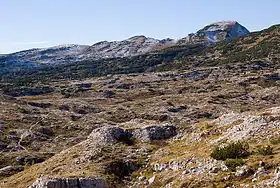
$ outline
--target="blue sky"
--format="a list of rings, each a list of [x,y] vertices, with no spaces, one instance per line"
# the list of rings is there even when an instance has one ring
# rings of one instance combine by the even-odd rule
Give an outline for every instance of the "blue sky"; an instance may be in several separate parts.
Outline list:
[[[121,40],[136,35],[143,35],[160,39],[165,38],[179,38],[184,37],[188,34],[197,30],[210,23],[225,20],[237,20],[251,31],[258,30],[280,23],[280,0],[239,0],[229,1],[215,0],[211,1],[207,0],[125,0],[1,0],[0,5],[0,21],[1,25],[0,34],[0,53],[7,53],[37,47],[47,47],[62,44],[92,44],[99,41],[106,40]]]

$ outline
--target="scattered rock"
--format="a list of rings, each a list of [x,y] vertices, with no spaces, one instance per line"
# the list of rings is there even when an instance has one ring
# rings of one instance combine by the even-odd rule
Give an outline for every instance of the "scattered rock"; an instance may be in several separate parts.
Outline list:
[[[222,178],[223,181],[228,181],[231,177],[231,175],[228,175]]]
[[[249,170],[248,168],[245,164],[244,166],[238,167],[237,168],[235,175],[239,177],[242,176],[253,174],[253,172],[250,168]]]
[[[8,135],[7,138],[9,141],[15,141],[17,142],[21,139],[17,136],[11,135]]]
[[[40,119],[40,117],[39,116],[35,116],[27,115],[22,117],[23,120],[27,120],[36,121]]]
[[[119,89],[130,89],[131,85],[132,84],[119,84],[119,86],[118,84],[116,88]]]
[[[142,181],[146,179],[146,177],[145,176],[141,176],[137,179],[140,181]]]
[[[94,130],[93,131],[89,136],[88,139],[91,140],[99,145],[113,144],[119,142],[130,143],[130,139],[131,137],[130,133],[123,129],[118,127],[107,127],[108,126],[104,127],[98,128]]]
[[[52,104],[50,103],[42,103],[32,102],[28,102],[28,105],[40,108],[48,108],[52,106]]]
[[[71,115],[70,117],[72,121],[77,121],[83,117],[81,116]]]
[[[16,151],[25,150],[22,146],[16,145],[8,145],[6,149],[10,151]]]
[[[53,131],[50,127],[40,126],[38,127],[36,127],[35,130],[37,132],[44,135],[49,136],[54,136],[54,132]]]
[[[133,139],[142,142],[149,142],[154,140],[158,140],[171,138],[171,137],[176,135],[176,128],[173,126],[167,125],[163,125],[165,126],[149,126],[142,128],[137,129],[130,131],[128,131],[118,127],[103,127],[95,129],[89,136],[88,139],[89,139],[95,142],[99,145],[113,144],[118,142],[122,142],[130,145],[131,144],[133,143]]]
[[[5,144],[5,143],[0,141],[0,150],[6,149],[7,148],[7,144]]]
[[[107,187],[104,180],[99,178],[54,178],[44,177],[36,180],[29,188],[105,188]]]
[[[264,136],[273,134],[272,130],[280,128],[280,121],[274,121],[266,117],[259,115],[254,115],[243,113],[239,114],[235,114],[231,113],[231,114],[224,115],[220,118],[213,122],[219,126],[223,126],[230,125],[235,123],[239,123],[231,128],[222,135],[215,141],[217,142],[221,140],[235,141],[242,140],[246,140],[255,138],[260,137],[266,137]]]
[[[186,109],[186,107],[182,106],[178,106],[180,107],[174,107],[168,108],[168,111],[171,112],[175,113],[180,112]]]
[[[19,172],[23,171],[25,169],[21,166],[8,166],[6,167],[5,167],[1,169],[0,170],[0,177],[5,177],[10,176]]]
[[[31,156],[19,156],[17,157],[16,158],[16,163],[19,165],[24,165],[28,164],[31,165],[43,162],[45,159],[37,157]]]
[[[5,122],[1,120],[0,121],[0,130],[4,130],[4,126]]]
[[[195,116],[197,119],[208,118],[206,119],[212,118],[213,114],[212,114],[208,112],[202,112],[204,113],[200,113]]]
[[[149,142],[155,140],[167,139],[172,137],[176,135],[176,127],[175,127],[171,125],[165,125],[161,126],[149,126],[142,128],[134,130],[132,134],[135,139],[140,141],[143,142]]]
[[[154,120],[162,122],[167,121],[170,117],[166,114],[142,114],[141,117],[143,119],[150,120]]]
[[[268,174],[268,172],[263,168],[265,167],[259,167],[253,176],[253,178],[254,178],[258,179],[261,175]]]
[[[275,170],[274,175],[275,179],[280,180],[280,168],[278,166]]]
[[[103,92],[102,96],[106,98],[113,98],[115,96],[115,92],[110,90],[107,90]]]
[[[265,162],[261,161],[259,161],[259,165],[260,167],[264,167],[265,166]]]
[[[85,105],[76,105],[72,107],[72,109],[75,113],[80,114],[84,114],[82,115],[86,114],[93,113],[99,113],[103,111],[99,108],[89,106]]]
[[[152,184],[155,180],[156,176],[152,176],[154,177],[151,177],[148,181],[149,184]]]
[[[91,88],[92,87],[92,83],[83,83],[79,84],[76,84],[74,85],[80,88]]]
[[[184,170],[182,173],[182,175],[186,175],[186,174],[190,173],[189,170]]]
[[[25,132],[21,135],[21,141],[23,142],[27,142],[25,143],[30,142],[32,142],[37,140],[41,140],[42,141],[47,139],[45,137],[41,135],[35,134],[33,132],[27,131]]]
[[[22,134],[27,131],[23,129],[12,129],[14,130],[10,130],[9,133],[8,131],[9,135],[17,135],[17,136]]]
[[[211,173],[218,173],[221,169],[218,167],[214,167],[211,171]]]
[[[70,109],[71,108],[67,105],[63,105],[59,106],[59,109],[63,111],[69,111]]]

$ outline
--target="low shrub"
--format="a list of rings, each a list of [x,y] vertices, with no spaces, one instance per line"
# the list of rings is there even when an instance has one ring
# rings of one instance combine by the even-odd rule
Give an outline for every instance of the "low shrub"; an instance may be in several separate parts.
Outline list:
[[[234,142],[230,143],[226,146],[216,146],[212,152],[211,155],[211,157],[217,160],[223,160],[230,159],[243,158],[249,156],[250,152],[249,151],[249,147],[248,143],[239,141],[238,142]]]
[[[228,168],[229,169],[232,171],[235,171],[236,169],[236,167],[244,165],[244,163],[243,159],[226,159],[225,162],[225,164]]]
[[[257,153],[261,155],[265,155],[263,156],[268,155],[272,155],[273,153],[273,148],[271,146],[267,145],[268,146],[263,146],[259,148],[258,147]]]
[[[274,138],[270,139],[270,143],[274,145],[280,144],[280,137],[276,137],[278,138]]]

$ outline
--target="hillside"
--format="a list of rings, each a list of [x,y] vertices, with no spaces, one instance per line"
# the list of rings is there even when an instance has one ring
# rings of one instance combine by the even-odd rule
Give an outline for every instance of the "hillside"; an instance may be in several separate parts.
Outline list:
[[[160,40],[143,36],[135,36],[122,41],[114,41],[110,42],[106,41],[99,42],[90,46],[88,45],[63,45],[47,48],[32,49],[14,53],[0,56],[0,67],[1,65],[0,75],[4,75],[8,73],[14,73],[23,70],[28,70],[39,67],[43,68],[46,66],[52,67],[54,65],[60,65],[64,66],[70,64],[80,64],[80,62],[91,62],[104,59],[108,59],[130,57],[141,55],[173,46],[187,45],[192,44],[198,44],[211,45],[219,41],[225,40],[246,35],[250,33],[245,27],[234,21],[228,22],[218,22],[206,26],[197,32],[189,35],[185,38],[176,40],[167,38],[167,39]]]
[[[70,63],[66,66],[64,64],[53,66],[42,66],[35,68],[22,70],[4,75],[2,77],[3,89],[5,93],[10,93],[14,95],[22,95],[21,91],[18,91],[20,86],[25,90],[30,91],[33,85],[39,82],[46,85],[42,92],[52,91],[55,88],[50,88],[47,84],[49,80],[64,80],[81,79],[112,74],[122,74],[135,73],[152,72],[172,70],[193,70],[198,67],[220,66],[238,64],[242,64],[245,66],[265,66],[266,63],[273,63],[278,61],[279,57],[278,53],[279,39],[279,26],[276,25],[266,30],[253,33],[244,37],[218,42],[218,44],[213,46],[206,46],[200,43],[194,44],[174,46],[142,55],[132,57],[82,61],[78,62]]]
[[[40,188],[71,185],[75,188],[84,185],[99,187],[251,187],[276,187],[280,185],[279,173],[280,139],[279,133],[280,127],[280,79],[279,48],[280,26],[276,25],[265,30],[226,40],[216,41],[211,46],[199,42],[173,46],[136,56],[83,61],[61,65],[50,66],[46,65],[11,73],[6,73],[1,78],[0,113],[0,148],[1,152],[0,171],[1,187],[6,188]],[[211,27],[206,29],[210,33]]]

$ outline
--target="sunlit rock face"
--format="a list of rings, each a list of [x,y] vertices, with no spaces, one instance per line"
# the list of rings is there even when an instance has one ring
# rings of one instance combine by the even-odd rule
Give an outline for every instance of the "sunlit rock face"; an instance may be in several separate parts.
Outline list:
[[[186,43],[195,43],[208,42],[213,43],[218,42],[223,40],[227,40],[232,38],[239,37],[246,35],[250,33],[248,29],[247,29],[236,21],[220,21],[222,22],[217,22],[206,26],[202,29],[200,30],[195,33],[190,34],[186,37],[178,41],[179,44]]]

